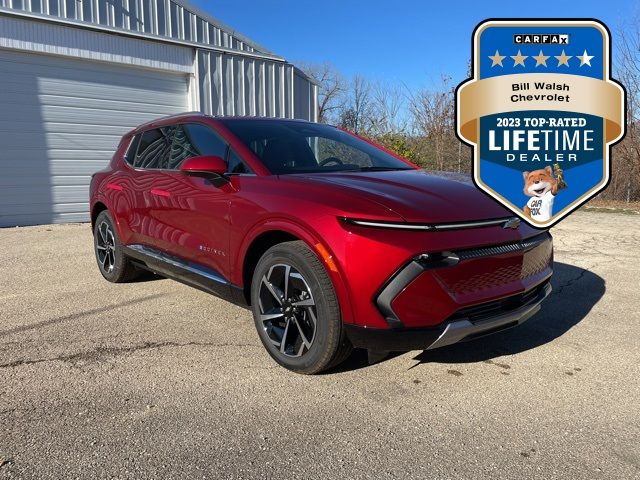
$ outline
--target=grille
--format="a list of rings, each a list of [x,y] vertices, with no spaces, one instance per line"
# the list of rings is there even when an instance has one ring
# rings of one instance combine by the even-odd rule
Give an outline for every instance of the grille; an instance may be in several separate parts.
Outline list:
[[[545,233],[532,238],[518,242],[517,242],[496,246],[457,251],[455,252],[460,260],[465,260],[487,256],[491,256],[527,250],[547,241],[550,237],[549,233]]]
[[[460,259],[460,263],[451,270],[445,269],[438,270],[436,274],[453,295],[463,295],[479,292],[526,279],[540,274],[549,268],[553,253],[552,248],[552,243],[548,234],[544,234],[525,241],[498,246],[454,252]]]
[[[467,318],[472,322],[477,322],[515,310],[531,303],[543,295],[546,284],[550,282],[547,280],[542,284],[534,288],[519,294],[502,299],[481,304],[465,308],[459,310],[450,317],[450,321],[463,318]]]

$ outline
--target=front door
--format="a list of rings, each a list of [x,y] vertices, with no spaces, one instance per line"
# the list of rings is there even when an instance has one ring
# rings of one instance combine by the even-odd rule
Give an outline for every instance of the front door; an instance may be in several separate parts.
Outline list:
[[[229,184],[217,187],[208,179],[186,175],[179,171],[180,164],[188,158],[200,155],[215,155],[224,158],[228,147],[225,141],[220,137],[207,125],[196,123],[176,125],[172,137],[172,144],[166,167],[154,185],[156,195],[161,197],[162,208],[155,210],[154,219],[158,227],[158,236],[156,240],[161,249],[191,264],[196,268],[204,267],[209,274],[219,274],[224,280],[228,279],[229,260],[229,218],[230,204],[234,190]]]

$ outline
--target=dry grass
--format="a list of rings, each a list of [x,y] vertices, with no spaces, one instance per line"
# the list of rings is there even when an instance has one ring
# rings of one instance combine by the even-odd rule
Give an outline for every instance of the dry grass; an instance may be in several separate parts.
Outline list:
[[[619,213],[634,214],[640,214],[640,202],[627,202],[615,200],[609,200],[593,199],[580,209],[588,211],[595,211]]]

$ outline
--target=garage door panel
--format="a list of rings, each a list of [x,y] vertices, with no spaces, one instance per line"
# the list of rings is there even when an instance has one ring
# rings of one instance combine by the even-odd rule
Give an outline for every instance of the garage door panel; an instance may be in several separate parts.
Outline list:
[[[13,109],[10,118],[16,122],[24,123],[25,122],[31,123],[33,127],[36,131],[42,131],[44,123],[50,122],[75,124],[88,122],[89,123],[96,124],[90,120],[96,116],[91,112],[87,112],[83,109],[77,109],[65,107],[49,107],[45,111],[43,106],[34,104],[26,107],[22,105]],[[135,126],[154,118],[162,116],[167,114],[151,107],[147,112],[116,111],[112,110],[101,112],[102,124],[113,126],[123,126],[128,130]],[[40,116],[41,122],[32,123],[35,116]],[[175,112],[187,110],[186,106]],[[89,118],[87,118],[87,113],[89,113]]]
[[[83,210],[81,210],[76,206],[73,207],[73,212],[66,213],[46,212],[41,212],[29,214],[11,214],[2,216],[2,226],[12,226],[35,225],[54,223],[73,223],[86,222],[89,216],[87,203],[87,207]]]
[[[45,68],[47,72],[47,77],[34,79],[40,85],[63,83],[78,83],[88,87],[104,85],[104,76],[115,77],[109,84],[117,87],[138,89],[143,92],[147,91],[147,87],[150,81],[164,91],[174,91],[178,93],[182,84],[186,81],[186,77],[177,74],[164,78],[158,78],[157,72],[144,73],[148,71],[136,68],[134,74],[128,73],[132,67],[120,67],[116,66],[99,71],[95,70],[84,72],[80,81],[77,76],[76,67],[65,69],[58,69],[43,65],[27,69],[16,69],[17,64],[13,62],[4,62],[0,60],[0,66],[7,71],[6,76],[7,83],[15,86],[26,81],[33,81],[35,76]]]
[[[105,166],[104,160],[106,155],[111,158],[113,151],[107,151],[103,152],[94,150],[90,151],[70,150],[49,150],[45,148],[23,148],[19,149],[2,149],[2,155],[0,155],[0,166],[3,172],[5,168],[26,168],[34,172],[33,165],[44,157],[48,157],[48,164],[44,171],[53,171],[52,169],[61,162],[69,165],[74,164],[79,165],[80,163],[87,164],[91,163],[99,169]],[[20,165],[14,165],[18,161]]]
[[[47,140],[47,146],[51,149],[59,149],[80,150],[85,151],[90,150],[111,151],[115,151],[122,136],[108,135],[82,134],[68,133],[48,133],[44,136]]]
[[[140,124],[159,117],[188,110],[187,77],[179,74],[43,55],[0,50],[0,68],[5,88],[0,91],[0,168],[4,174],[0,177],[0,226],[88,220],[88,186],[92,174],[107,165],[123,134]]]
[[[87,98],[79,98],[72,95],[66,96],[57,96],[41,95],[35,96],[30,93],[26,94],[9,94],[0,92],[0,102],[4,108],[27,109],[37,114],[37,109],[41,107],[41,112],[45,114],[57,115],[56,119],[63,120],[67,119],[65,115],[70,109],[74,109],[76,114],[87,116],[91,118],[95,116],[94,110],[121,112],[137,112],[151,114],[168,114],[185,109],[179,105],[169,102],[165,104],[149,103],[132,100],[106,100]]]
[[[133,114],[137,112],[147,114],[151,113],[160,114],[167,112],[185,111],[186,104],[172,94],[165,93],[161,95],[149,95],[156,98],[142,97],[138,94],[126,95],[113,95],[113,98],[103,98],[75,95],[52,95],[36,95],[32,92],[24,93],[19,93],[0,90],[0,102],[4,105],[12,105],[17,114],[25,109],[29,115],[37,114],[39,109],[42,116],[43,108],[52,109],[51,114],[62,115],[57,119],[62,122],[68,122],[66,115],[73,114],[73,110],[69,112],[68,107],[81,109],[99,109],[124,114],[128,113]]]
[[[153,106],[149,105],[142,108],[136,108],[134,103],[129,110],[105,109],[96,109],[68,106],[70,107],[54,106],[49,106],[43,107],[41,113],[44,121],[48,122],[52,121],[58,123],[67,121],[72,124],[81,123],[85,122],[95,124],[95,110],[99,110],[104,117],[104,123],[112,126],[117,125],[121,125],[128,130],[140,124],[153,119],[181,111],[185,111],[185,108],[180,109],[176,108],[168,108],[161,106]],[[134,121],[139,123],[131,125]]]
[[[118,65],[114,63],[102,63],[91,61],[81,61],[54,56],[15,52],[4,50],[1,55],[0,66],[4,72],[10,71],[12,75],[21,76],[27,79],[35,79],[41,81],[48,81],[52,79],[61,79],[76,80],[78,76],[78,63],[92,66],[88,68],[84,68],[82,74],[82,82],[104,84],[104,76],[113,77],[108,84],[126,87],[133,86],[144,89],[151,81],[165,91],[167,86],[180,83],[185,77],[180,75],[173,75],[162,77],[155,70]],[[42,78],[38,77],[45,68],[48,76]],[[31,57],[29,61],[24,60]]]
[[[53,205],[37,204],[25,204],[13,206],[8,215],[9,216],[13,217],[25,215],[35,215],[44,213],[49,214],[64,214],[83,213],[88,211],[89,206],[88,202],[82,202],[78,203],[61,203]],[[50,208],[45,211],[42,209],[46,209]]]
[[[107,86],[99,84],[91,84],[74,81],[61,82],[59,81],[46,81],[39,84],[39,95],[53,95],[64,96],[72,89],[76,98],[91,98],[95,99],[120,101],[124,98],[131,100],[135,100],[140,96],[145,99],[145,103],[150,103],[160,105],[168,103],[174,106],[183,106],[183,103],[179,97],[173,96],[167,96],[167,92],[172,92],[178,94],[184,92],[186,80],[182,82],[170,85],[157,91],[151,91],[147,88],[133,88],[129,86]]]
[[[135,98],[138,94],[156,103],[166,99],[166,92],[171,92],[179,94],[185,90],[186,77],[159,86],[159,91],[149,91],[148,84],[139,86],[127,85],[110,86],[100,82],[92,83],[75,79],[68,80],[60,79],[40,79],[33,93],[39,95],[66,95],[71,88],[77,97],[83,97],[121,100],[125,94],[129,98]],[[24,92],[24,83],[29,80],[23,75],[8,74],[3,74],[2,83],[2,93],[15,94]]]
[[[21,187],[25,189],[38,187],[39,188],[51,186],[85,186],[90,182],[91,176],[94,172],[85,172],[85,174],[69,175],[62,175],[36,174],[26,175],[22,172],[15,175],[3,175],[0,179],[0,188]]]
[[[69,108],[75,109],[78,114],[84,114],[90,117],[94,116],[93,110],[121,112],[137,112],[149,114],[170,114],[184,109],[177,109],[178,105],[171,105],[170,103],[163,105],[152,103],[140,102],[133,100],[116,101],[70,97],[52,96],[40,96],[40,101],[45,105],[43,112],[51,111],[52,114],[58,113],[60,115],[59,119],[64,120]]]
[[[79,203],[88,201],[89,185],[50,185],[44,186],[29,183],[17,186],[11,186],[0,189],[0,215],[7,212],[8,207],[25,204],[23,194],[35,200],[44,198],[43,194],[43,188],[46,188],[53,205],[61,203]],[[31,203],[46,203],[44,202],[32,201]]]
[[[43,132],[37,136],[39,142],[32,146],[40,146],[46,149],[89,150],[114,151],[120,140],[121,136],[111,135],[80,134],[68,133],[49,133]],[[0,133],[0,144],[9,149],[19,150],[24,145],[29,145],[29,142],[34,142],[34,134],[18,132],[12,135],[4,134]]]
[[[98,131],[102,134],[116,135],[120,137],[128,131],[128,127],[120,125],[95,125],[82,123],[62,122],[48,122],[42,125],[34,125],[32,121],[0,121],[0,132],[4,131],[17,130],[24,132],[26,134],[37,134],[42,132],[51,133],[63,133],[72,130],[77,134],[94,134]]]
[[[51,161],[49,171],[40,172],[36,172],[27,165],[17,165],[8,162],[0,163],[0,170],[3,174],[0,178],[0,183],[7,182],[12,178],[31,178],[35,177],[52,178],[59,176],[73,176],[77,175],[84,176],[90,176],[97,171],[104,167],[104,160],[93,161],[89,160],[73,161],[66,161]]]

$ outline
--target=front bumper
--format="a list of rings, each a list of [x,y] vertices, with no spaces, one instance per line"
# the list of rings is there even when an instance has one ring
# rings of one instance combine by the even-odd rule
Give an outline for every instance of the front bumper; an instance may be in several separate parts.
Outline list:
[[[376,306],[390,328],[430,328],[442,325],[455,315],[473,306],[514,296],[518,292],[529,291],[542,283],[550,277],[553,254],[552,239],[547,232],[527,239],[494,246],[430,253],[416,257],[393,275],[375,298]]]
[[[395,351],[428,350],[469,340],[508,329],[523,323],[540,310],[540,304],[551,293],[551,285],[547,281],[521,294],[480,305],[459,312],[448,321],[438,327],[421,329],[415,328],[376,329],[350,325],[344,325],[347,335],[354,346],[360,348],[365,348],[376,351]],[[510,308],[514,305],[519,305],[515,308]]]

